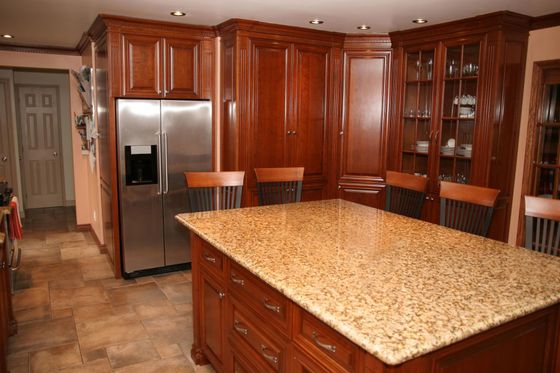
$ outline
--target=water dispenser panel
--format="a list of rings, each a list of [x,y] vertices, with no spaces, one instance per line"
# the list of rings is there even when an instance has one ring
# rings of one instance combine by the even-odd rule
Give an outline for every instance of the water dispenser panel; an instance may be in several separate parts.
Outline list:
[[[157,145],[125,145],[126,182],[127,187],[128,186],[151,184],[158,184],[158,179],[157,166],[158,162],[157,155]]]

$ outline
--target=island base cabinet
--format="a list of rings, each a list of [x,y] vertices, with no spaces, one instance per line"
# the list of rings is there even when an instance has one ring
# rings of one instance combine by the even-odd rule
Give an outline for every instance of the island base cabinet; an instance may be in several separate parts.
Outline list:
[[[271,293],[270,286],[194,234],[191,237],[193,252],[193,305],[194,341],[191,353],[196,364],[211,364],[217,372],[309,372],[428,373],[465,373],[560,372],[560,360],[558,362],[560,325],[559,319],[560,307],[556,304],[418,357],[397,365],[388,365],[369,353],[347,338],[279,293]],[[267,298],[266,310],[261,309],[260,298],[267,294],[274,297]],[[274,311],[277,315],[267,314],[268,310]]]

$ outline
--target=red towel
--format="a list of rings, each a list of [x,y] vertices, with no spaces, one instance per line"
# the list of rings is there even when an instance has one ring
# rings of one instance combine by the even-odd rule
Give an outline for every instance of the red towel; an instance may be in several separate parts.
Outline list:
[[[20,217],[19,215],[18,202],[16,197],[13,197],[10,202],[9,207],[10,205],[9,230],[11,240],[18,239],[16,240],[21,240],[23,236],[23,229]]]

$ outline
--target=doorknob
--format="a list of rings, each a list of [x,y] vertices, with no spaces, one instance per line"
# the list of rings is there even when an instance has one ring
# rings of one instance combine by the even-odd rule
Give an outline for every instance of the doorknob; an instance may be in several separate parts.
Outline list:
[[[55,151],[51,154],[53,154],[53,157],[57,157],[58,155],[59,154]]]
[[[1,160],[4,162],[7,162],[8,160],[7,156],[2,156]]]

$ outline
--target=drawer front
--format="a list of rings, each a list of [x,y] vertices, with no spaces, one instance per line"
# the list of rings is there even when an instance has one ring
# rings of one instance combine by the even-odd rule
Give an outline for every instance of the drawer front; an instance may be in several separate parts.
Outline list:
[[[245,341],[259,358],[262,364],[269,367],[278,372],[284,371],[286,354],[287,343],[283,342],[280,338],[275,338],[268,334],[264,331],[266,327],[261,324],[255,314],[251,315],[250,311],[238,307],[237,301],[232,301],[232,313],[230,329],[230,333],[238,339]]]
[[[286,297],[259,279],[237,264],[232,262],[230,267],[228,279],[229,287],[232,293],[241,298],[247,300],[247,303],[269,323],[275,326],[283,333],[288,334],[291,317],[291,313],[289,308],[291,304]]]
[[[213,273],[221,277],[224,272],[224,255],[216,249],[206,242],[203,242],[202,247],[200,253],[200,262],[203,267]]]
[[[260,358],[259,356],[254,355],[254,352],[243,348],[243,346],[235,336],[232,336],[229,340],[231,351],[231,365],[224,370],[227,371],[231,371],[235,373],[261,373],[274,372],[275,370],[267,365],[263,365],[259,364]]]
[[[313,353],[320,361],[324,360],[322,356],[327,356],[337,363],[347,371],[355,371],[358,359],[359,349],[355,344],[310,314],[305,311],[300,309],[297,325],[297,339],[310,348]]]

